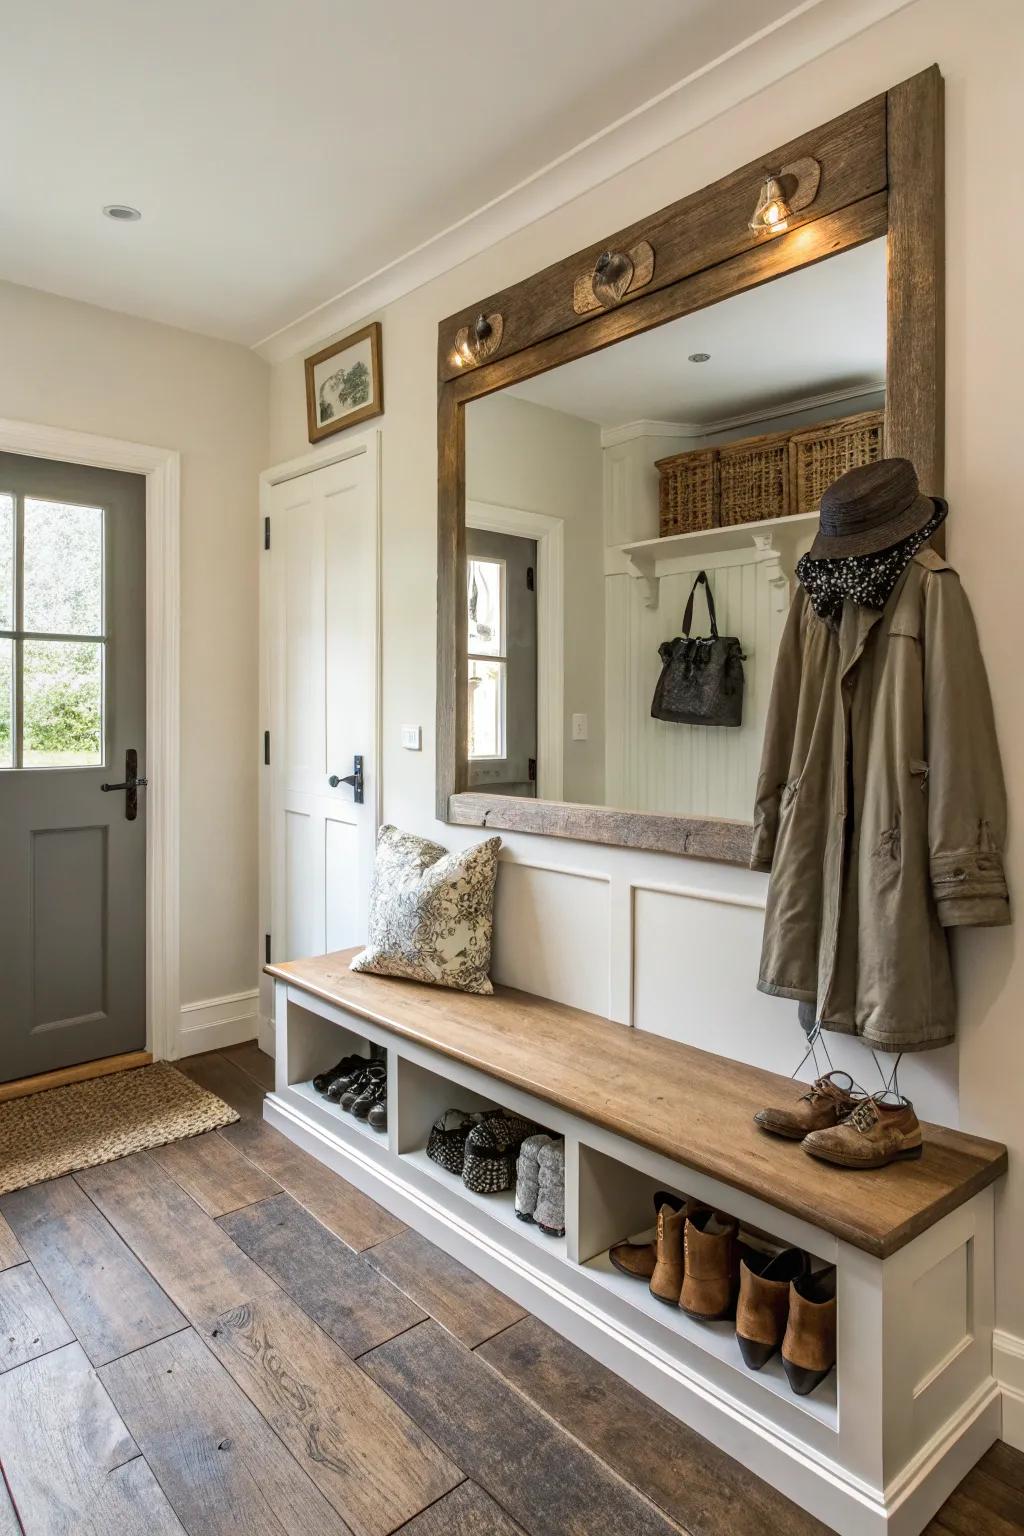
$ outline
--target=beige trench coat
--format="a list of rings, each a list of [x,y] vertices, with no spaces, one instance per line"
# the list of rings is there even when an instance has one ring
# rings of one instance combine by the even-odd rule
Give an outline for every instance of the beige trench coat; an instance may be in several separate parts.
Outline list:
[[[945,929],[953,926],[1006,924],[1010,911],[1001,857],[1005,833],[1005,794],[988,686],[970,609],[956,572],[929,548],[916,554],[881,613],[846,602],[838,625],[818,619],[802,587],[791,605],[775,671],[757,791],[752,867],[771,872],[758,988],[765,993],[814,1003],[825,1028],[851,1033],[884,1051],[911,1051],[944,1045],[954,1037],[955,1003]]]

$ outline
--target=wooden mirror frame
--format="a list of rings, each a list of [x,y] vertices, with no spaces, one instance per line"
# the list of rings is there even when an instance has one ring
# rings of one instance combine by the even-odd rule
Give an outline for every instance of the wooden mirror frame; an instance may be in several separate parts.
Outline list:
[[[884,437],[887,453],[913,460],[924,492],[941,495],[943,482],[944,380],[944,161],[942,76],[936,65],[682,200],[443,321],[439,327],[437,785],[437,816],[448,823],[519,831],[742,864],[749,861],[753,826],[745,822],[530,799],[468,790],[465,407],[469,402],[886,234],[887,238],[887,363]],[[791,217],[786,234],[756,235],[747,226],[765,176],[809,157],[821,167],[815,200]],[[598,261],[605,250],[634,255],[633,285],[601,307],[576,311]],[[455,349],[460,330],[464,347],[480,314],[502,319],[480,348],[481,362],[460,361]],[[646,256],[645,241],[653,251],[653,274]]]

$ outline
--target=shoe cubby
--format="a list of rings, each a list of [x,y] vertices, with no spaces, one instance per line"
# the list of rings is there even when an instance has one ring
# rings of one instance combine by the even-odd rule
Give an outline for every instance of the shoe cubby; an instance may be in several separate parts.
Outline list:
[[[312,1078],[332,1067],[344,1056],[362,1056],[368,1063],[375,1058],[384,1061],[388,1069],[389,1125],[393,1123],[390,1102],[393,1072],[390,1052],[352,1027],[341,1026],[301,1007],[292,1007],[289,1017],[284,1072],[288,1092],[309,1114],[316,1123],[333,1132],[340,1126],[372,1143],[388,1145],[390,1133],[373,1129],[365,1120],[360,1120],[314,1088]]]
[[[708,1203],[727,1217],[739,1214],[719,1201],[708,1201],[706,1193],[684,1178],[662,1179],[582,1142],[578,1154],[578,1260],[585,1283],[599,1293],[615,1314],[662,1347],[678,1354],[681,1348],[703,1361],[709,1355],[720,1365],[725,1381],[738,1372],[743,1390],[756,1396],[766,1391],[830,1428],[838,1424],[838,1389],[835,1369],[806,1398],[792,1393],[779,1353],[754,1373],[745,1364],[735,1336],[735,1321],[702,1321],[690,1317],[678,1307],[653,1295],[646,1280],[624,1273],[611,1262],[610,1251],[617,1243],[654,1241],[656,1234],[655,1194],[662,1190],[685,1202],[689,1198]],[[773,1254],[791,1245],[756,1225],[739,1220],[739,1246]],[[826,1261],[811,1255],[812,1268],[824,1267]]]
[[[664,1059],[639,1087],[610,1071],[607,1024],[518,995],[468,1001],[347,974],[332,958],[326,983],[313,967],[310,986],[296,984],[290,967],[276,978],[277,1088],[264,1105],[266,1120],[352,1184],[805,1508],[843,1536],[915,1536],[998,1433],[999,1389],[991,1374],[993,1181],[977,1184],[981,1144],[946,1132],[941,1158],[910,1170],[881,1169],[876,1180],[817,1167],[810,1182],[800,1146],[755,1134],[750,1113],[734,1119],[726,1157],[711,1128],[707,1088],[686,1079],[694,1052],[663,1043]],[[793,1392],[778,1354],[753,1370],[741,1355],[733,1322],[700,1320],[651,1294],[647,1280],[616,1270],[608,1254],[615,1243],[653,1238],[659,1189],[736,1219],[744,1246],[769,1252],[793,1247],[810,1256],[813,1268],[836,1267],[838,1365],[804,1397]],[[556,1239],[516,1217],[514,1190],[478,1194],[425,1154],[431,1125],[452,1109],[512,1111],[565,1142],[565,1237]],[[387,1053],[389,1132],[381,1137],[312,1090],[313,1075],[350,1053],[376,1050]],[[573,1059],[550,1071],[564,1028],[576,1033]],[[678,1105],[678,1121],[651,1113],[660,1092]],[[621,1037],[635,1078],[644,1058],[626,1031]],[[737,1095],[727,1078],[720,1090],[726,1107]],[[947,1170],[957,1158],[964,1171],[952,1185]]]
[[[486,1095],[469,1088],[442,1074],[400,1057],[396,1075],[397,1121],[397,1150],[402,1164],[418,1179],[440,1187],[445,1194],[516,1232],[523,1241],[564,1259],[567,1251],[566,1236],[553,1236],[516,1216],[515,1188],[483,1194],[467,1187],[459,1175],[440,1165],[427,1154],[427,1142],[434,1123],[449,1110],[457,1110],[470,1114],[500,1109],[519,1114],[524,1112],[498,1096]],[[557,1138],[559,1132],[529,1116],[537,1129]]]

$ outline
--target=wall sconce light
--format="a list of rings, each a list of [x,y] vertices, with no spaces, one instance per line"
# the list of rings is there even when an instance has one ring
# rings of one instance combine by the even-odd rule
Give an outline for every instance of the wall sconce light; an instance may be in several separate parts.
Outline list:
[[[791,213],[790,205],[786,199],[780,180],[773,176],[768,176],[763,183],[756,207],[749,223],[750,230],[757,232],[777,233],[786,231]]]
[[[451,365],[458,367],[476,367],[494,353],[500,345],[503,331],[503,318],[499,312],[488,315],[481,313],[472,326],[462,326],[456,334],[454,348],[450,356]]]
[[[820,164],[810,156],[782,166],[777,174],[766,173],[749,227],[755,233],[773,235],[788,230],[790,219],[813,202],[819,188],[821,172]]]

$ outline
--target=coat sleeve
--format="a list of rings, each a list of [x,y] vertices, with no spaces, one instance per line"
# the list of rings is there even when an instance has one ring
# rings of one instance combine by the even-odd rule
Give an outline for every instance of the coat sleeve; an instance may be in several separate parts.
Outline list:
[[[956,573],[944,564],[928,573],[925,601],[924,703],[929,802],[928,817],[930,880],[942,926],[999,926],[1011,920],[1002,858],[1006,828],[1006,797],[989,687],[971,609]]]
[[[770,872],[774,856],[782,794],[788,782],[800,695],[804,641],[804,623],[806,603],[801,589],[791,604],[778,650],[765,728],[760,769],[757,782],[754,816],[754,831],[750,867],[755,870]]]

